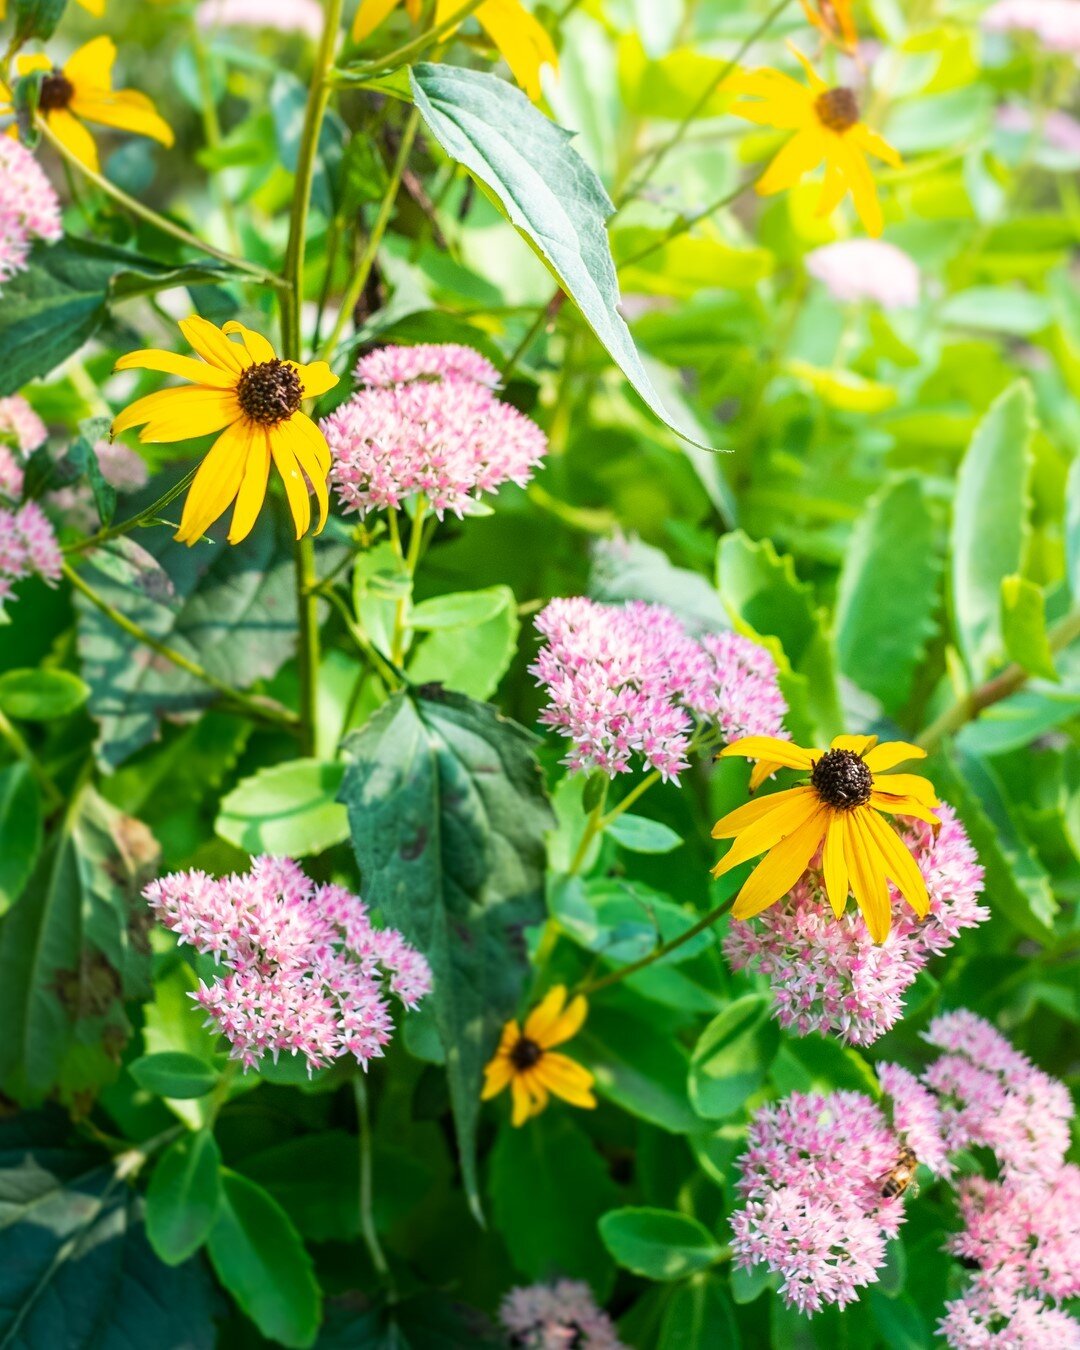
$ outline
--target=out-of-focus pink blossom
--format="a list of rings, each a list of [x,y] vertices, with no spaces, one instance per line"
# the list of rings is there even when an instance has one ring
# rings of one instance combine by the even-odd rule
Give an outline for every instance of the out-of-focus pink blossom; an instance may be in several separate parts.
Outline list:
[[[119,441],[110,441],[106,439],[95,443],[94,452],[103,476],[110,485],[119,492],[128,493],[140,490],[149,480],[149,471],[145,462],[140,455]]]
[[[31,246],[35,238],[53,242],[62,236],[62,228],[59,202],[54,190],[31,152],[13,138],[0,136],[0,284],[25,269]]]
[[[11,449],[0,444],[0,499],[5,499],[10,502],[16,502],[21,498],[24,490],[24,472],[22,466]]]
[[[540,428],[510,405],[497,400],[490,387],[493,367],[478,353],[452,344],[411,349],[387,347],[362,359],[357,368],[357,379],[368,382],[321,424],[332,453],[331,481],[346,512],[398,508],[406,499],[423,494],[440,519],[447,512],[460,516],[468,514],[471,502],[511,481],[523,487],[547,452],[547,440]]]
[[[53,528],[37,503],[28,501],[16,511],[0,509],[0,607],[11,597],[15,584],[34,572],[52,586],[61,578],[63,559]]]
[[[580,597],[553,600],[538,617],[535,625],[545,641],[530,669],[550,699],[539,720],[572,742],[565,762],[574,770],[598,769],[612,776],[630,770],[635,755],[667,779],[676,780],[686,766],[695,725],[715,727],[727,742],[748,735],[781,735],[786,705],[778,686],[775,663],[763,647],[733,633],[711,634],[696,640],[667,607],[639,602],[609,606]]]
[[[755,968],[768,977],[775,1000],[775,1014],[782,1026],[803,1035],[816,1031],[835,1035],[855,1045],[870,1045],[902,1017],[904,994],[930,959],[946,951],[964,931],[988,919],[990,911],[978,904],[984,874],[962,825],[947,805],[938,810],[942,826],[936,837],[926,823],[905,820],[904,827],[930,897],[929,915],[922,921],[892,888],[893,917],[889,935],[881,945],[874,942],[860,913],[852,904],[838,921],[829,907],[817,866],[805,874],[787,898],[752,920],[731,923],[723,948],[734,969]]]
[[[609,1317],[597,1307],[589,1287],[581,1281],[559,1280],[549,1284],[537,1284],[513,1289],[505,1297],[500,1308],[499,1318],[512,1346],[527,1350],[625,1350]]]
[[[191,995],[208,1015],[208,1023],[231,1041],[231,1056],[251,1068],[269,1051],[275,1061],[281,1053],[304,1055],[310,1071],[350,1053],[365,1069],[370,1059],[381,1055],[394,1030],[383,984],[411,1009],[432,987],[428,961],[395,930],[374,928],[362,899],[337,885],[315,885],[293,860],[261,857],[254,860],[250,873],[214,879],[198,871],[172,874],[150,884],[144,895],[162,923],[199,952],[211,954],[227,971]]]
[[[1048,146],[1072,155],[1080,155],[1080,121],[1068,114],[1059,110],[1048,110],[1038,119],[1030,109],[1017,104],[1003,104],[997,110],[995,119],[998,129],[1027,136],[1038,131],[1041,140]]]
[[[911,257],[893,244],[877,239],[859,238],[832,242],[809,253],[805,260],[808,271],[826,286],[833,298],[844,303],[871,301],[886,309],[909,308],[919,303],[920,275],[918,267]]]
[[[1051,51],[1080,54],[1080,0],[997,0],[983,15],[982,24],[989,31],[1026,31],[1032,33],[1044,47]]]
[[[749,1149],[739,1161],[742,1176],[737,1188],[745,1203],[732,1217],[734,1262],[745,1269],[762,1262],[781,1276],[780,1292],[786,1303],[811,1316],[829,1303],[842,1307],[858,1298],[857,1290],[876,1281],[879,1268],[885,1263],[886,1241],[896,1236],[905,1216],[903,1197],[883,1194],[885,1180],[897,1164],[904,1141],[890,1127],[881,1109],[859,1092],[838,1092],[827,1095],[798,1093],[759,1109],[749,1129]]]
[[[196,10],[196,22],[205,29],[221,26],[249,27],[272,29],[285,33],[299,33],[316,40],[321,36],[323,28],[323,9],[317,0],[203,0]]]
[[[1080,1350],[1080,1324],[1064,1310],[1050,1306],[1043,1299],[1020,1296],[992,1276],[980,1276],[975,1279],[961,1298],[946,1304],[946,1316],[938,1323],[938,1330],[952,1350]]]
[[[27,401],[19,395],[0,398],[0,442],[8,442],[18,449],[24,458],[44,444],[48,436],[45,424]]]

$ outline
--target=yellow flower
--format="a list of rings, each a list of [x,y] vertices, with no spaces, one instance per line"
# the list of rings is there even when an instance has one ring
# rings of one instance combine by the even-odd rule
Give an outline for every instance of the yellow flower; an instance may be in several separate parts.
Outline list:
[[[113,90],[112,69],[116,55],[115,44],[107,37],[98,37],[77,50],[62,69],[56,69],[44,54],[18,57],[16,65],[20,77],[41,71],[45,74],[40,93],[39,112],[51,132],[82,163],[95,172],[100,171],[95,143],[82,121],[87,121],[150,137],[169,147],[175,142],[172,130],[160,116],[149,98],[135,90]],[[0,82],[0,115],[13,112],[10,91]]]
[[[860,122],[856,95],[849,87],[827,87],[803,56],[795,51],[810,81],[808,88],[787,75],[771,69],[735,73],[725,84],[726,89],[745,98],[733,106],[732,112],[752,122],[794,132],[757,183],[757,192],[768,196],[788,189],[825,161],[825,177],[817,212],[821,216],[831,213],[850,190],[858,214],[869,234],[880,235],[884,224],[881,209],[866,155],[872,155],[892,166],[900,166],[900,156],[891,145]]]
[[[298,539],[311,527],[310,483],[320,507],[319,533],[325,524],[328,508],[329,447],[319,427],[300,409],[303,401],[331,390],[339,381],[324,361],[305,365],[278,359],[268,340],[234,321],[220,328],[195,315],[178,326],[202,361],[161,350],[138,350],[119,359],[117,370],[143,369],[179,375],[195,387],[167,389],[137,400],[114,421],[112,436],[141,425],[140,440],[145,443],[175,442],[223,432],[200,466],[190,489],[176,539],[194,545],[235,499],[228,540],[240,543],[252,530],[265,499],[271,459],[282,477]],[[229,340],[239,334],[241,344]]]
[[[802,7],[809,22],[827,38],[848,53],[856,52],[858,44],[858,36],[852,13],[852,0],[801,0]]]
[[[793,888],[823,843],[822,871],[827,895],[836,917],[843,915],[850,889],[876,942],[883,942],[890,929],[891,905],[887,882],[891,880],[921,919],[928,912],[929,898],[924,880],[907,845],[880,813],[917,818],[940,827],[933,810],[939,803],[930,781],[914,774],[885,774],[899,763],[926,755],[919,747],[903,742],[877,743],[877,737],[841,736],[833,740],[828,751],[806,749],[772,737],[749,737],[729,745],[720,754],[759,760],[753,782],[782,766],[809,772],[808,783],[749,803],[728,814],[715,825],[712,837],[737,841],[713,871],[717,877],[757,855],[767,853],[741,889],[731,914],[739,920],[761,913]]]
[[[553,987],[526,1020],[523,1032],[515,1019],[506,1024],[496,1054],[486,1067],[482,1099],[491,1099],[510,1085],[513,1099],[512,1124],[519,1127],[546,1108],[551,1093],[581,1108],[595,1108],[596,1100],[592,1093],[594,1075],[566,1055],[552,1052],[552,1048],[570,1039],[581,1027],[587,1015],[587,1001],[580,994],[566,1005],[567,989],[562,985]]]
[[[557,52],[546,30],[518,0],[485,0],[473,13],[509,67],[515,79],[534,102],[541,98],[540,71],[544,65],[558,66]],[[352,34],[354,41],[361,41],[374,32],[402,0],[361,0]],[[436,0],[434,23],[438,26],[450,20],[466,0]],[[409,16],[415,23],[420,18],[421,8],[419,0],[403,0]]]

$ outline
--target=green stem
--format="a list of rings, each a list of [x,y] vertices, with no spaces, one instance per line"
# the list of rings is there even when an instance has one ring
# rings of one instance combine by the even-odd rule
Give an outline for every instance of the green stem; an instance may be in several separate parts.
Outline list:
[[[451,16],[404,45],[379,57],[356,63],[352,63],[333,72],[333,80],[337,83],[362,83],[377,72],[412,63],[416,57],[454,31],[468,17],[486,0],[467,0]]]
[[[427,515],[427,500],[421,492],[417,498],[415,514],[410,532],[408,552],[404,559],[405,570],[410,578],[415,578],[422,551],[425,519]],[[394,627],[391,644],[391,659],[399,668],[403,663],[406,652],[407,624],[410,596],[405,594],[396,601]],[[400,553],[400,537],[397,546]]]
[[[232,687],[180,652],[163,643],[111,605],[67,563],[63,564],[63,574],[66,580],[113,623],[141,644],[216,691],[232,705],[253,720],[293,731],[297,729],[297,716],[269,700],[254,698]]]
[[[567,875],[576,876],[584,865],[590,848],[595,838],[602,832],[607,794],[610,785],[605,781],[599,799],[587,818],[583,833],[569,866]]]
[[[64,804],[64,797],[51,777],[37,758],[19,731],[9,720],[4,713],[0,710],[0,739],[4,740],[19,759],[25,763],[29,772],[40,788],[50,808],[56,809]]]
[[[959,700],[938,717],[918,738],[918,744],[929,752],[935,750],[943,740],[980,716],[982,712],[1021,689],[1030,678],[1030,672],[1018,664],[1013,664]],[[1064,649],[1080,637],[1080,608],[1065,616],[1048,634],[1050,650],[1055,653]]]
[[[601,821],[601,831],[605,829],[633,805],[653,786],[661,780],[661,774],[657,769],[649,774],[610,811]]]
[[[588,996],[615,984],[661,960],[711,927],[732,908],[736,897],[734,895],[711,911],[684,933],[657,948],[651,953],[635,962],[611,972],[575,991]]]
[[[326,592],[327,599],[340,614],[353,640],[390,690],[401,688],[404,684],[404,677],[401,671],[391,664],[374,645],[352,615],[343,599],[334,591]]]
[[[127,534],[148,521],[154,519],[175,500],[185,492],[194,479],[197,469],[193,469],[173,487],[153,503],[135,516],[64,548],[64,554],[81,553]]]
[[[331,358],[366,286],[391,217],[419,124],[419,111],[413,107],[406,122],[387,188],[380,205],[379,211],[342,301],[335,325],[320,354],[322,360]]]
[[[686,233],[695,225],[736,200],[756,184],[763,175],[764,168],[753,177],[744,181],[735,188],[706,207],[690,216],[681,217],[667,230],[655,239],[630,256],[619,260],[616,265],[618,271],[638,263],[662,248],[668,243]]]
[[[504,384],[508,381],[522,358],[542,331],[555,319],[567,299],[566,294],[560,289],[538,311],[528,329],[501,369],[500,378]]]
[[[226,264],[253,277],[261,283],[280,288],[284,284],[282,279],[242,258],[218,249],[129,195],[106,178],[76,158],[42,120],[38,125],[42,135],[64,160],[101,191],[110,197],[130,213],[189,247]]]
[[[379,1239],[374,1219],[373,1200],[372,1135],[366,1082],[362,1073],[353,1078],[357,1115],[359,1154],[359,1205],[361,1229],[363,1237],[376,1272],[386,1284],[392,1302],[396,1296],[392,1275]]]

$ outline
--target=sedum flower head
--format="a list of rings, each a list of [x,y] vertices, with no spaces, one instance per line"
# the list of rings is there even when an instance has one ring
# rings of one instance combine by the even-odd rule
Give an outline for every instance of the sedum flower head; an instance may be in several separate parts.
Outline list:
[[[1048,51],[1080,54],[1080,5],[1074,0],[998,0],[983,13],[982,24],[988,31],[1005,32],[1013,31],[1030,32]]]
[[[268,339],[232,320],[221,328],[195,315],[178,325],[200,360],[157,349],[135,351],[119,359],[116,370],[145,369],[180,376],[194,387],[167,389],[137,400],[115,419],[112,436],[138,426],[143,443],[170,443],[221,433],[199,468],[186,500],[176,540],[193,546],[234,502],[228,540],[236,545],[249,535],[264,504],[271,462],[282,477],[298,540],[311,526],[310,490],[314,490],[320,510],[319,533],[328,515],[329,451],[321,431],[302,410],[303,401],[330,391],[339,381],[324,361],[304,364],[279,359]]]
[[[886,941],[876,944],[860,911],[847,908],[839,920],[828,910],[819,862],[801,877],[786,898],[751,921],[733,921],[724,942],[725,953],[734,969],[755,968],[768,978],[779,1024],[797,1034],[833,1034],[854,1045],[868,1046],[893,1027],[903,1014],[905,993],[929,961],[949,948],[963,931],[986,921],[990,911],[978,903],[984,874],[964,829],[949,806],[937,808],[940,830],[936,833],[925,822],[905,821],[902,831],[925,883],[929,901],[927,916],[922,921],[891,886],[891,925]]]
[[[208,1023],[231,1042],[231,1057],[251,1068],[269,1052],[276,1061],[281,1053],[305,1056],[310,1072],[350,1053],[365,1070],[370,1059],[381,1056],[394,1030],[384,990],[389,989],[410,1009],[431,990],[431,973],[427,960],[395,930],[374,928],[362,899],[337,885],[315,885],[292,860],[259,857],[247,874],[214,879],[197,870],[169,875],[152,883],[143,894],[165,927],[221,965],[223,973],[191,995],[208,1015]]]
[[[54,242],[62,236],[60,204],[55,191],[32,153],[17,141],[8,137],[0,137],[0,285],[25,268],[31,245],[37,239]],[[11,400],[0,400],[1,405]]]
[[[977,1276],[962,1297],[945,1304],[946,1314],[938,1324],[938,1331],[952,1350],[1080,1350],[1080,1323],[1065,1310],[1047,1304],[1043,1299],[1023,1296],[994,1277]]]
[[[332,456],[331,480],[346,513],[398,508],[407,499],[423,493],[440,519],[447,511],[460,517],[468,513],[472,501],[510,481],[524,486],[547,452],[547,437],[529,418],[496,398],[490,387],[498,375],[482,355],[456,345],[432,345],[416,348],[387,347],[360,360],[356,373],[364,387],[322,423]]]
[[[776,666],[766,650],[748,639],[728,632],[692,638],[674,613],[662,605],[633,602],[612,606],[579,597],[553,600],[538,617],[535,625],[545,641],[530,669],[550,700],[540,720],[571,741],[572,748],[565,761],[574,771],[598,769],[611,776],[630,771],[636,755],[667,779],[676,780],[688,764],[688,752],[696,724],[715,727],[727,741],[749,735],[779,735],[787,708],[777,683]]]
[[[512,1289],[503,1300],[499,1312],[499,1319],[511,1345],[519,1350],[625,1350],[609,1317],[597,1306],[587,1283],[569,1280],[558,1280],[549,1284],[538,1284]]]
[[[39,101],[39,114],[48,130],[74,158],[94,172],[101,171],[96,146],[84,123],[88,122],[149,137],[168,147],[174,144],[173,132],[146,95],[134,90],[115,90],[111,81],[117,51],[111,38],[102,36],[91,41],[76,51],[62,68],[57,68],[45,54],[19,56],[16,63],[18,75],[25,76],[39,72],[43,75]],[[11,92],[0,82],[0,114],[13,112]]]
[[[812,251],[806,258],[807,271],[825,285],[832,297],[842,303],[872,302],[888,310],[913,307],[919,302],[920,274],[917,265],[911,257],[893,244],[878,239],[850,239],[831,243]]]
[[[52,526],[39,505],[31,500],[17,510],[0,509],[0,613],[6,600],[11,597],[15,584],[34,573],[50,585],[56,585],[62,574],[63,557]]]
[[[0,501],[16,502],[21,499],[24,489],[24,473],[22,461],[46,442],[48,433],[44,423],[25,399],[16,395],[0,399]],[[6,143],[0,138],[0,148]]]
[[[512,1124],[518,1127],[545,1109],[552,1094],[580,1108],[594,1109],[593,1075],[566,1055],[553,1049],[577,1035],[587,1016],[587,1001],[580,995],[567,1002],[567,989],[560,985],[552,988],[526,1019],[522,1028],[515,1018],[506,1023],[496,1053],[486,1067],[481,1099],[488,1100],[510,1087],[512,1099]]]
[[[231,27],[248,27],[273,29],[283,33],[297,33],[315,40],[321,36],[323,29],[323,9],[318,0],[273,0],[272,4],[264,0],[202,0],[195,12],[195,21],[201,28],[212,29],[220,26]]]

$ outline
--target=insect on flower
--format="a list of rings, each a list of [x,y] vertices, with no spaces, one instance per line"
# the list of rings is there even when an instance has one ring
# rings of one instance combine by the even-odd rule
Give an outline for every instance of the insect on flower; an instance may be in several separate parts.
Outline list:
[[[895,1164],[881,1179],[881,1196],[886,1199],[902,1196],[912,1186],[912,1194],[918,1196],[918,1185],[916,1179],[918,1160],[913,1150],[905,1144],[900,1150]]]

